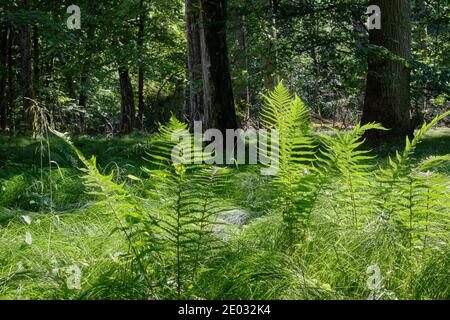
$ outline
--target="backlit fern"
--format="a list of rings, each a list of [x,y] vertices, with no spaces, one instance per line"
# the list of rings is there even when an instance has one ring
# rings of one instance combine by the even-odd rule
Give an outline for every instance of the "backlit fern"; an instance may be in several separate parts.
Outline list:
[[[389,167],[380,169],[380,173],[378,174],[377,205],[380,214],[397,226],[398,230],[406,235],[406,241],[404,245],[411,258],[414,247],[428,246],[432,238],[438,239],[442,231],[441,227],[448,222],[448,216],[449,184],[448,179],[443,176],[436,170],[442,162],[449,162],[449,156],[434,157],[415,164],[415,149],[426,133],[440,121],[450,114],[450,112],[446,112],[429,123],[424,123],[411,142],[407,136],[405,148],[402,153],[396,152],[395,158],[389,158]]]
[[[261,114],[263,127],[268,130],[278,130],[279,138],[279,145],[275,147],[271,155],[272,159],[278,166],[275,177],[273,179],[273,185],[278,195],[275,205],[282,214],[288,229],[289,238],[294,239],[299,233],[303,236],[320,187],[320,174],[315,166],[316,159],[315,154],[316,145],[311,133],[310,112],[298,96],[292,96],[281,82],[276,88],[265,97],[266,103]],[[262,143],[263,149],[260,153],[264,153],[269,147]],[[278,149],[279,153],[278,162],[273,153]],[[272,135],[267,134],[265,141],[271,141]]]
[[[326,150],[322,152],[324,161],[326,164],[327,174],[331,176],[329,182],[333,185],[329,185],[327,189],[332,196],[331,199],[332,205],[339,219],[345,219],[348,212],[352,217],[352,222],[354,226],[358,225],[359,216],[370,211],[370,198],[371,171],[375,166],[369,162],[375,158],[369,154],[371,151],[360,149],[364,142],[363,136],[366,131],[371,130],[383,130],[382,125],[371,123],[362,126],[358,123],[353,130],[344,132],[334,129],[333,135],[325,134],[320,135]]]

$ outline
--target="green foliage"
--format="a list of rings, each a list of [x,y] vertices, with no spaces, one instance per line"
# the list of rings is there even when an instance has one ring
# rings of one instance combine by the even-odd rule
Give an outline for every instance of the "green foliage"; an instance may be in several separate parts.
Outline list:
[[[339,130],[333,129],[334,135],[321,134],[321,139],[326,150],[321,152],[325,159],[326,166],[329,171],[327,174],[333,176],[328,193],[331,197],[330,200],[338,219],[342,219],[346,217],[345,212],[340,211],[347,211],[351,213],[353,226],[358,226],[358,215],[364,216],[371,209],[370,204],[372,200],[370,194],[371,176],[371,171],[375,167],[369,163],[375,158],[370,155],[370,151],[360,149],[364,142],[363,136],[366,131],[371,130],[385,130],[381,125],[372,123],[361,126],[359,123],[353,130],[342,133]]]
[[[214,233],[213,227],[217,222],[217,215],[229,208],[215,197],[225,186],[223,182],[229,171],[218,168],[203,168],[184,164],[185,155],[181,155],[178,162],[172,162],[172,150],[176,145],[172,138],[176,134],[187,132],[187,126],[172,117],[168,125],[161,127],[160,134],[155,140],[148,155],[151,168],[142,168],[148,178],[141,178],[131,175],[127,178],[148,187],[139,196],[127,190],[124,183],[119,184],[114,181],[114,173],[104,175],[98,171],[95,156],[88,160],[70,141],[67,137],[55,131],[54,133],[68,142],[84,165],[84,180],[90,194],[96,196],[100,204],[104,205],[113,214],[119,231],[123,233],[130,246],[130,254],[138,272],[150,286],[150,296],[155,297],[188,297],[198,276],[207,271],[204,264],[213,251],[220,247],[220,239]]]
[[[428,131],[440,121],[450,114],[449,111],[435,118],[429,123],[424,123],[411,142],[407,136],[403,153],[396,152],[395,159],[388,158],[389,167],[381,168],[378,177],[377,196],[379,213],[386,219],[392,220],[396,223],[397,227],[407,235],[407,241],[403,245],[408,249],[410,257],[415,247],[422,248],[428,245],[430,240],[435,242],[443,238],[448,231],[445,225],[449,222],[446,213],[448,209],[448,179],[437,171],[442,164],[450,160],[448,155],[429,158],[415,165],[414,158],[414,152],[421,140]]]
[[[278,175],[260,176],[262,166],[241,166],[235,170],[191,163],[199,154],[193,154],[193,140],[187,126],[174,117],[154,136],[116,139],[77,139],[73,144],[64,133],[53,132],[66,142],[49,139],[54,154],[63,153],[57,167],[30,167],[35,150],[40,150],[40,143],[20,139],[0,145],[8,157],[1,159],[0,213],[0,299],[342,299],[448,299],[450,183],[448,172],[450,158],[445,148],[436,151],[437,146],[449,144],[444,130],[430,132],[450,111],[423,125],[412,140],[406,139],[404,149],[389,157],[376,158],[365,148],[363,136],[367,130],[384,130],[377,124],[357,125],[351,130],[316,134],[310,127],[309,112],[301,100],[293,96],[280,84],[273,93],[266,95],[267,104],[262,110],[262,122],[266,129],[280,129],[280,154]],[[68,269],[75,264],[82,270],[81,289],[70,288],[67,283]],[[380,269],[381,285],[375,289],[368,287],[373,270]],[[44,203],[49,187],[53,190],[53,207]],[[41,201],[35,206],[28,206],[32,196]],[[100,153],[101,161],[83,155]],[[25,156],[21,164],[13,150]],[[72,168],[81,164],[81,177]],[[40,181],[53,181],[51,186],[46,182],[42,191]],[[41,180],[41,171],[52,176]]]
[[[298,96],[292,97],[281,81],[274,91],[265,96],[266,103],[261,113],[263,127],[269,130],[277,130],[279,137],[279,146],[275,146],[270,155],[272,162],[278,165],[276,169],[273,184],[278,193],[278,198],[274,204],[281,211],[292,238],[298,232],[298,228],[304,229],[306,225],[317,195],[317,191],[320,186],[320,174],[314,166],[316,159],[314,150],[316,146],[310,130],[310,124],[309,111]],[[269,142],[274,138],[272,133],[264,139]],[[275,158],[277,149],[279,153],[279,159]],[[270,143],[262,146],[267,150]],[[260,153],[265,152],[260,149]]]
[[[187,163],[188,154],[179,153],[175,155],[175,162],[173,162],[173,151],[176,144],[173,140],[174,136],[188,134],[187,125],[180,123],[176,118],[172,117],[168,125],[160,127],[160,135],[149,154],[149,162],[160,166],[155,169],[143,169],[148,174],[150,187],[146,191],[148,204],[157,212],[157,224],[159,236],[164,240],[164,267],[166,271],[166,282],[173,282],[175,292],[169,287],[169,294],[179,298],[189,296],[197,277],[208,270],[203,266],[214,250],[220,247],[220,240],[214,233],[213,227],[217,222],[217,215],[226,210],[226,206],[216,197],[225,186],[223,183],[228,171],[223,169],[213,167],[205,168]],[[193,148],[192,141],[189,137],[184,147]]]

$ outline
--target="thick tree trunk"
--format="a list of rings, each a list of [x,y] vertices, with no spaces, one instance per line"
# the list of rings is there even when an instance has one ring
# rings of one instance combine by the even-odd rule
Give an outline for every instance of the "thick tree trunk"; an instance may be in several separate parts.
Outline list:
[[[369,62],[366,93],[362,119],[362,123],[379,122],[390,131],[369,131],[366,137],[370,140],[376,140],[380,142],[385,140],[402,139],[411,134],[410,97],[410,69],[407,64],[410,57],[411,37],[410,12],[410,2],[406,0],[375,0],[372,4],[380,6],[381,12],[381,30],[374,29],[369,32],[370,44],[387,49],[389,53],[382,53],[378,50],[369,53]]]
[[[275,88],[279,81],[277,74],[277,63],[278,57],[277,42],[276,15],[278,7],[278,1],[274,0],[265,0],[268,1],[271,9],[268,15],[268,20],[266,23],[266,28],[264,36],[264,50],[262,58],[263,77],[264,83],[264,87],[268,90],[272,90]]]
[[[235,100],[236,104],[244,103],[249,101],[248,77],[247,72],[248,66],[246,49],[246,39],[245,20],[245,16],[240,13],[238,7],[234,7],[232,11],[233,31],[234,42],[233,51],[233,62],[236,69],[236,78],[234,82],[234,87]]]
[[[32,62],[31,35],[31,27],[25,23],[20,26],[20,40],[21,62],[21,83],[22,87],[23,107],[23,117],[25,122],[29,122],[29,110],[31,106],[31,102],[30,99],[34,99],[33,80]],[[22,0],[22,7],[24,10],[28,10],[28,4],[27,0]]]
[[[185,3],[186,25],[186,32],[188,47],[188,67],[189,89],[189,118],[192,126],[194,121],[202,121],[204,113],[203,92],[202,65],[200,35],[200,0],[186,0]]]
[[[201,24],[200,33],[202,57],[203,90],[204,94],[204,110],[203,123],[205,129],[211,128],[215,128],[224,132],[228,129],[232,129],[237,128],[236,114],[227,52],[226,25],[227,15],[226,4],[226,0],[201,0]]]
[[[131,81],[128,68],[123,67],[119,67],[119,74],[121,94],[121,111],[120,132],[126,134],[131,133],[134,126],[135,120],[135,109],[133,93]]]
[[[145,77],[143,65],[144,61],[143,54],[144,50],[143,46],[144,42],[145,22],[145,12],[144,1],[142,0],[140,2],[140,13],[139,21],[138,40],[138,48],[140,56],[139,60],[138,77],[138,107],[137,126],[140,130],[144,130],[144,117],[145,109],[144,88],[144,81]]]
[[[7,72],[8,68],[7,64],[8,60],[8,39],[10,30],[9,29],[9,25],[4,24],[0,24],[0,133],[6,129],[7,104],[6,99],[6,94]]]

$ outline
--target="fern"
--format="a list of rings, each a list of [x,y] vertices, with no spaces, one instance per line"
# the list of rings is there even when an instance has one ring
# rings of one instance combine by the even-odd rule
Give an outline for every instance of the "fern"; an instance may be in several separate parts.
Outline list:
[[[175,284],[176,298],[187,297],[198,274],[204,270],[203,265],[209,255],[220,245],[220,241],[213,233],[213,227],[216,223],[216,216],[227,209],[222,200],[216,198],[216,194],[224,188],[224,182],[229,170],[192,164],[188,161],[192,155],[188,152],[184,153],[173,152],[177,144],[171,139],[175,135],[189,137],[186,125],[172,117],[168,124],[160,129],[161,134],[149,155],[149,163],[159,167],[145,169],[153,186],[147,190],[147,200],[158,214],[158,227],[166,245],[165,249],[164,266],[171,271],[168,275],[167,282]],[[188,151],[193,149],[193,140],[185,139],[182,150]],[[170,160],[175,156],[175,164]]]
[[[275,205],[281,213],[287,226],[289,237],[294,240],[299,231],[304,238],[307,224],[320,188],[320,173],[315,166],[316,159],[315,154],[316,145],[312,136],[310,128],[310,112],[298,96],[291,96],[281,81],[274,91],[265,96],[266,103],[261,114],[263,128],[270,130],[279,130],[279,146],[274,148],[270,156],[272,161],[277,163],[278,167],[277,173],[272,182],[278,196]],[[268,145],[262,144],[261,154],[268,149]],[[279,151],[279,160],[273,155],[273,151]],[[262,141],[270,141],[272,137],[266,136]]]
[[[79,149],[75,147],[68,136],[54,130],[50,130],[57,136],[64,140],[70,146],[84,166],[80,170],[84,172],[83,178],[89,194],[96,196],[100,204],[104,204],[110,210],[117,224],[117,230],[120,230],[125,237],[129,245],[134,262],[138,265],[140,276],[144,278],[148,284],[151,294],[156,298],[156,293],[154,290],[152,280],[149,276],[147,270],[148,269],[143,257],[141,250],[140,242],[135,236],[135,222],[143,219],[144,211],[138,198],[128,192],[125,188],[124,183],[120,184],[113,181],[114,177],[114,172],[107,175],[102,174],[98,169],[95,156],[88,160]],[[152,225],[155,225],[155,219],[150,219]],[[151,238],[154,239],[154,234],[150,234]]]
[[[370,195],[369,191],[371,182],[370,176],[374,166],[369,163],[376,157],[370,155],[371,150],[362,150],[361,147],[364,142],[363,136],[366,131],[371,130],[385,130],[381,125],[374,123],[370,123],[362,126],[358,123],[352,131],[347,131],[343,133],[333,128],[334,135],[321,134],[321,139],[326,149],[322,152],[326,166],[330,172],[328,173],[335,177],[332,187],[332,200],[335,211],[339,211],[344,214],[343,219],[348,210],[350,210],[354,226],[358,226],[358,216],[364,213],[370,206]]]
[[[415,149],[427,132],[446,116],[450,115],[450,111],[435,118],[429,123],[424,123],[411,141],[407,136],[405,148],[402,153],[396,152],[395,158],[389,158],[389,167],[381,168],[377,174],[379,186],[377,193],[378,199],[377,208],[386,219],[393,222],[399,231],[406,234],[406,242],[404,246],[408,251],[411,259],[414,247],[424,247],[428,245],[431,237],[439,234],[437,226],[441,226],[448,222],[448,180],[440,174],[434,171],[438,164],[449,161],[448,155],[425,160],[417,165],[415,164]]]
[[[226,187],[226,178],[230,173],[228,169],[189,164],[190,153],[181,151],[189,151],[193,147],[190,140],[183,140],[181,149],[176,149],[177,143],[171,139],[175,136],[189,137],[187,126],[173,117],[168,124],[160,128],[160,133],[152,146],[148,161],[150,167],[141,169],[149,176],[146,180],[131,176],[132,180],[138,181],[147,187],[141,196],[129,192],[123,183],[119,184],[113,181],[114,174],[104,175],[98,171],[95,157],[88,159],[71,143],[68,137],[55,131],[54,133],[68,142],[86,168],[83,168],[85,183],[91,194],[95,195],[108,207],[115,217],[118,227],[128,241],[133,259],[138,264],[140,275],[148,282],[153,297],[188,297],[199,275],[208,270],[205,266],[208,258],[221,244],[220,239],[214,235],[214,227],[217,223],[217,215],[231,208],[215,196]]]

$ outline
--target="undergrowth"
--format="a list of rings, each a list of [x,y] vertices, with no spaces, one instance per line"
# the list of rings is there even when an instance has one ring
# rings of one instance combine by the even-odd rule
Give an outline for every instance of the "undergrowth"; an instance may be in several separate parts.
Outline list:
[[[3,143],[0,147],[6,156],[0,159],[0,298],[5,299],[315,299],[449,299],[448,271],[450,266],[449,225],[450,201],[449,154],[425,153],[422,142],[433,127],[450,114],[446,113],[425,124],[417,131],[413,140],[406,139],[404,147],[385,158],[376,157],[377,152],[365,149],[363,137],[366,130],[386,130],[377,124],[358,125],[350,131],[315,132],[312,128],[308,109],[298,97],[291,96],[281,83],[266,99],[261,118],[262,128],[280,130],[278,169],[276,176],[260,176],[260,166],[219,167],[189,164],[186,160],[193,155],[183,152],[194,145],[192,138],[184,139],[185,147],[174,153],[173,135],[189,137],[187,125],[173,118],[153,137],[93,142],[90,138],[73,140],[45,124],[41,141],[33,142],[23,139]],[[15,149],[27,155],[21,162],[11,151]],[[79,274],[78,285],[72,286],[73,272]],[[55,133],[54,137],[47,137],[47,129]]]

